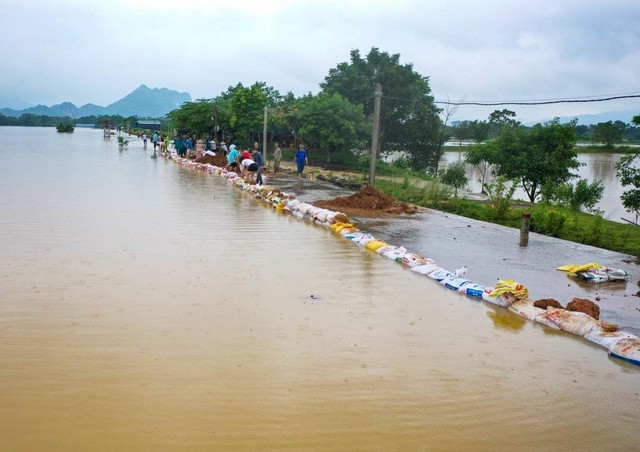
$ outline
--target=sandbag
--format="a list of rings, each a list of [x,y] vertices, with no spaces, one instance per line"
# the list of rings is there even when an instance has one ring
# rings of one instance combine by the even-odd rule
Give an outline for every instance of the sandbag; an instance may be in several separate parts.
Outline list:
[[[628,278],[628,274],[625,270],[619,269],[603,268],[598,269],[594,269],[584,272],[578,272],[573,275],[585,281],[592,283],[601,283],[611,281],[626,281]]]
[[[609,349],[615,345],[622,339],[631,338],[638,338],[631,334],[620,331],[610,332],[604,331],[600,329],[593,329],[588,333],[584,336],[587,340],[603,347]]]
[[[548,307],[545,316],[551,322],[559,327],[563,330],[580,336],[584,336],[594,330],[599,330],[600,328],[597,320],[590,316],[581,312],[568,311],[563,309],[559,309]]]
[[[349,240],[353,241],[355,240],[356,241],[360,239],[365,234],[362,232],[356,231],[358,232],[354,232],[346,234],[344,237]]]
[[[427,264],[409,268],[412,271],[423,275],[427,275],[440,267],[437,264],[433,263],[429,263]]]
[[[373,251],[375,251],[384,246],[388,245],[386,242],[378,240],[372,240],[365,244],[366,249]]]
[[[482,294],[482,299],[488,302],[502,307],[507,308],[517,300],[511,293],[507,292],[502,292],[498,294],[494,294],[496,288],[492,287],[486,287]]]
[[[437,281],[441,281],[446,278],[449,278],[455,276],[454,274],[447,270],[441,267],[437,267],[436,269],[427,275],[428,277]]]
[[[609,352],[612,356],[640,365],[640,339],[636,337],[622,338],[609,348]]]
[[[346,238],[347,235],[361,231],[357,228],[353,227],[349,227],[347,226],[340,230],[340,235]]]
[[[381,254],[384,256],[390,259],[397,261],[402,262],[402,259],[407,252],[406,248],[405,248],[401,246],[399,247],[393,247],[393,249],[387,251]]]
[[[448,288],[452,290],[459,291],[460,288],[467,284],[472,282],[468,280],[454,275],[453,277],[446,278],[438,282],[444,285]]]
[[[495,297],[508,293],[513,296],[517,300],[526,299],[528,296],[528,289],[524,286],[512,280],[508,280],[500,279],[496,285],[490,296]]]
[[[361,235],[357,238],[352,239],[352,241],[360,245],[365,245],[369,242],[375,240],[376,240],[374,236],[366,233]]]
[[[557,325],[550,321],[546,317],[546,310],[534,306],[532,301],[528,300],[518,300],[511,304],[508,309],[523,318],[544,324],[554,329],[560,329]]]
[[[459,288],[459,292],[465,295],[472,297],[478,298],[482,298],[482,295],[485,290],[485,286],[475,283],[469,283],[464,285]]]
[[[427,264],[433,262],[432,260],[424,257],[424,256],[414,253],[406,253],[402,258],[402,263],[410,267],[414,267]]]

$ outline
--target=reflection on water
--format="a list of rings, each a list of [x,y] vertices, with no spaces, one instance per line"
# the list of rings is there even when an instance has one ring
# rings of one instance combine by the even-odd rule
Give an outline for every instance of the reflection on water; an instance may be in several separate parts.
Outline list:
[[[577,449],[634,449],[637,444],[638,368],[619,361],[607,361],[603,350],[564,336],[547,336],[543,327],[529,323],[505,331],[502,311],[489,319],[485,303],[471,301],[370,252],[361,249],[325,230],[265,208],[221,179],[186,170],[162,159],[153,160],[134,137],[127,151],[119,153],[115,142],[104,142],[100,131],[81,130],[63,138],[52,129],[0,128],[0,209],[0,250],[0,357],[0,439],[7,450],[314,449]]]
[[[492,321],[494,326],[498,328],[503,329],[507,331],[516,331],[520,330],[524,327],[527,322],[522,318],[516,315],[505,309],[497,309],[493,308],[493,309],[487,311],[486,314]]]

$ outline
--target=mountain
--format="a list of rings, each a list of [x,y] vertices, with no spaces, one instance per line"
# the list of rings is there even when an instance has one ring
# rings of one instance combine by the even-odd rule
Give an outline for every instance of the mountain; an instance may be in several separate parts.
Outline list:
[[[136,115],[140,117],[150,117],[154,118],[163,116],[170,111],[179,107],[182,103],[191,101],[191,96],[187,93],[182,93],[164,88],[155,88],[151,89],[143,84],[135,90],[123,98],[113,103],[106,107],[107,114],[119,114],[123,116],[129,116]]]
[[[21,110],[6,108],[0,109],[0,113],[9,116],[18,117],[23,114],[29,114],[49,116],[65,116],[75,118],[86,116],[103,115],[137,116],[141,118],[158,118],[179,107],[185,102],[191,101],[191,96],[187,93],[182,93],[165,88],[149,88],[143,84],[123,98],[105,107],[92,104],[86,104],[79,108],[70,102],[66,102],[48,107],[44,105],[39,105]]]

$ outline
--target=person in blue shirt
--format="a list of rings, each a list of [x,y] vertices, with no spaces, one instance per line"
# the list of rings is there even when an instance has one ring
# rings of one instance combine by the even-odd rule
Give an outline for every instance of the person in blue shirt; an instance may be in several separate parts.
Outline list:
[[[236,144],[231,144],[229,148],[229,152],[227,155],[228,164],[226,166],[227,170],[232,171],[236,171],[235,170],[238,166],[237,159],[239,152],[236,148]]]
[[[305,165],[308,165],[308,154],[302,143],[299,146],[299,148],[294,157],[294,162],[297,166],[298,180],[301,180]]]

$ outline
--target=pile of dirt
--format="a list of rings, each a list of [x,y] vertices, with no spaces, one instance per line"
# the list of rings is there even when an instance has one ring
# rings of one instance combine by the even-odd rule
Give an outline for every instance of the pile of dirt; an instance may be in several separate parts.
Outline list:
[[[226,156],[222,155],[222,153],[217,153],[215,156],[205,155],[195,160],[196,163],[210,164],[219,167],[223,167],[227,165],[227,160]]]
[[[353,215],[370,216],[383,213],[396,214],[412,214],[419,211],[418,207],[397,200],[390,196],[380,192],[366,183],[359,192],[347,197],[340,196],[330,200],[324,200],[313,202],[314,205],[327,209],[341,211]]]

